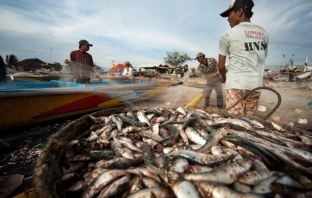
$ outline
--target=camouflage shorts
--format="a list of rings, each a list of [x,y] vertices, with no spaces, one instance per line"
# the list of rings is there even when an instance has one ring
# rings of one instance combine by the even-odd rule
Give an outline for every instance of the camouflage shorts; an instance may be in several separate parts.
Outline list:
[[[231,114],[241,114],[245,116],[253,116],[255,113],[257,109],[260,96],[261,93],[256,91],[253,92],[247,96],[247,98],[236,105],[236,106],[229,110],[227,111]],[[226,108],[227,108],[231,106],[235,103],[249,91],[250,90],[231,89],[227,89],[226,92]]]

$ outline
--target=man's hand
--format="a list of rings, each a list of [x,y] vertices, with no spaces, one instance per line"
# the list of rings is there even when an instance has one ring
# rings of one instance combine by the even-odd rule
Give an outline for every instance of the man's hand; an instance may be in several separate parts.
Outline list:
[[[219,79],[221,83],[225,83],[226,80],[224,79],[223,78],[221,75]]]
[[[97,72],[95,72],[94,75],[95,77],[99,77],[101,75]]]
[[[226,68],[225,66],[226,56],[224,56],[220,54],[219,53],[218,69],[218,71],[220,75],[220,81],[221,83],[225,83],[226,79]]]

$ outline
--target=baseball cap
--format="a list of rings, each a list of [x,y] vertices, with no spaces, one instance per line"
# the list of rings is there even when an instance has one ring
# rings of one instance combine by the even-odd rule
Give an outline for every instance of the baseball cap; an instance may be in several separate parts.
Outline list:
[[[84,45],[93,46],[93,44],[91,44],[86,40],[80,40],[79,43],[79,45]]]
[[[254,5],[253,0],[232,0],[230,4],[229,5],[228,9],[221,13],[220,15],[223,17],[228,17],[230,12],[233,8],[241,8],[252,9],[252,8]]]
[[[129,61],[127,61],[123,64],[126,65],[130,66],[131,65]]]
[[[196,54],[196,58],[194,59],[195,61],[198,57],[205,56],[205,54],[201,52],[199,52]]]

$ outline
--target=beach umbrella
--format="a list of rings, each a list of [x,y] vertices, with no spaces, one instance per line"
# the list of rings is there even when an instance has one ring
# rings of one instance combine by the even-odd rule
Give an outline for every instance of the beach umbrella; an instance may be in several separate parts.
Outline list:
[[[110,69],[109,68],[109,72],[112,72],[124,70],[126,67],[126,65],[122,64],[118,64],[116,65]]]

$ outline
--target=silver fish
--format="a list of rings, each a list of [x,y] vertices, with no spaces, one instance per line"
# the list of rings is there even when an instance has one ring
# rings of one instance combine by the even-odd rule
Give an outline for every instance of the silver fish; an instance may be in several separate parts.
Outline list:
[[[171,193],[169,189],[165,187],[159,186],[151,188],[146,188],[138,191],[135,193],[128,196],[128,198],[142,198],[155,197],[160,198],[171,197]]]
[[[245,173],[237,180],[240,182],[249,185],[254,185],[265,179],[266,179],[277,173],[276,171],[249,171]]]
[[[89,186],[95,182],[97,178],[103,174],[104,172],[108,170],[108,169],[97,168],[93,170],[86,179],[85,181],[85,185],[88,186]]]
[[[272,192],[270,187],[272,183],[278,179],[280,177],[278,176],[273,175],[273,176],[267,178],[258,183],[252,188],[252,192],[254,193],[261,194],[266,194]]]
[[[187,114],[186,110],[182,107],[178,107],[177,110],[177,111],[185,116],[187,115]]]
[[[103,189],[108,183],[117,178],[126,174],[126,171],[122,169],[112,169],[114,170],[110,170],[106,171],[100,176],[98,178],[93,184],[93,185],[88,187],[88,189],[84,191],[84,192],[82,195],[83,198],[92,197],[93,197]]]
[[[172,157],[182,157],[187,159],[192,162],[203,165],[211,166],[219,164],[224,162],[234,157],[234,155],[223,154],[217,155],[208,154],[200,153],[194,151],[184,150],[180,150],[182,151],[177,151],[170,153],[166,154],[167,156]]]
[[[157,123],[153,124],[152,128],[152,132],[156,134],[159,134],[159,129],[160,123]]]
[[[195,130],[191,127],[187,127],[185,131],[185,132],[189,139],[190,140],[195,143],[200,145],[204,145],[205,144],[207,140],[202,136]]]
[[[196,173],[209,172],[213,170],[213,168],[211,167],[206,166],[194,165],[189,165],[191,166],[187,166],[185,169],[185,173]]]
[[[123,122],[120,118],[114,115],[111,115],[110,117],[115,124],[117,125],[117,128],[120,132],[122,130]]]
[[[170,185],[173,191],[177,198],[188,198],[186,197],[195,198],[199,198],[203,197],[201,195],[195,186],[192,182],[185,180],[181,180],[183,181],[177,181]]]
[[[115,181],[111,184],[103,189],[101,191],[98,197],[110,197],[115,195],[120,194],[120,192],[125,190],[126,189],[131,178],[131,176],[130,174],[126,174],[126,175]]]
[[[88,187],[85,185],[85,181],[81,180],[79,180],[79,181],[75,183],[68,188],[68,191],[74,191],[72,192],[78,191],[82,191],[86,189]]]
[[[282,129],[284,128],[272,121],[271,122],[272,125],[276,130],[281,131],[285,131],[285,129]]]
[[[143,189],[144,188],[143,181],[141,177],[137,176],[138,177],[135,177],[134,181],[130,189],[129,193],[130,195],[136,193],[138,191]]]
[[[202,152],[210,152],[212,146],[214,146],[218,145],[220,140],[227,135],[230,129],[230,127],[226,126],[218,129],[209,135],[209,138],[204,145],[200,148],[195,151]]]
[[[236,180],[232,185],[235,190],[242,193],[250,193],[251,191],[251,187],[249,185],[239,182],[241,181]]]
[[[137,113],[137,116],[139,120],[143,123],[145,123],[149,125],[150,126],[152,126],[149,120],[146,116],[143,110],[139,110]]]
[[[143,183],[146,188],[150,188],[158,186],[160,186],[160,185],[155,179],[148,177],[143,177],[142,179]]]
[[[122,148],[120,153],[121,155],[122,156],[126,158],[131,160],[135,160],[135,157],[133,153],[130,149],[126,148]]]
[[[202,181],[194,181],[195,184],[204,198],[208,197],[221,198],[229,197],[234,198],[263,198],[261,197],[263,196],[252,193],[241,193],[234,190],[226,186],[218,185],[213,184],[208,182]]]
[[[252,160],[248,160],[244,159],[243,160],[239,160],[231,163],[228,163],[218,167],[213,170],[209,172],[199,173],[194,173],[186,174],[174,172],[172,171],[168,172],[168,178],[170,175],[170,180],[172,181],[176,180],[185,179],[195,181],[204,181],[215,182],[226,185],[230,184],[237,180],[241,175],[250,169],[252,162]],[[231,174],[227,173],[231,172]]]

